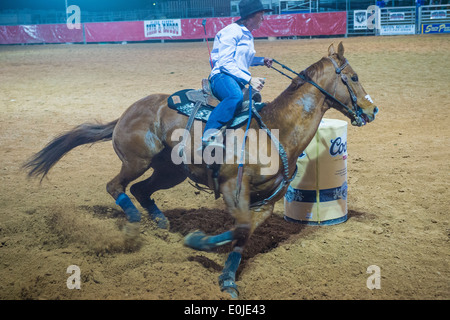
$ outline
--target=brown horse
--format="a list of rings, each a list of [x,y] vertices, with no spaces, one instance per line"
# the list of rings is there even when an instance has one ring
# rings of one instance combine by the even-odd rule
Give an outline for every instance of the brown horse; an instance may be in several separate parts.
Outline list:
[[[275,202],[283,197],[289,184],[289,180],[295,173],[297,159],[312,139],[325,112],[332,107],[339,110],[350,119],[353,125],[360,126],[373,121],[378,110],[359,82],[357,75],[344,56],[344,48],[341,42],[336,53],[333,44],[328,48],[328,55],[306,69],[294,79],[287,89],[260,111],[260,118],[251,120],[250,129],[258,130],[262,122],[269,130],[255,136],[258,142],[269,141],[269,148],[281,163],[275,170],[268,171],[272,163],[248,162],[255,150],[248,147],[248,142],[245,152],[245,166],[239,165],[240,153],[239,146],[227,151],[227,156],[232,152],[235,161],[221,165],[218,174],[218,186],[229,211],[235,219],[235,228],[220,235],[208,236],[198,230],[185,237],[185,245],[200,250],[209,250],[229,242],[233,242],[233,249],[228,258],[219,281],[222,290],[226,290],[233,298],[238,296],[235,274],[240,262],[242,250],[253,232],[273,211]],[[184,129],[189,118],[168,107],[168,94],[154,94],[137,101],[128,108],[119,119],[107,124],[83,124],[56,138],[27,162],[24,167],[30,169],[29,176],[45,176],[54,164],[72,149],[80,145],[112,139],[113,146],[122,163],[120,173],[107,184],[107,190],[122,208],[127,216],[131,229],[135,229],[142,216],[125,193],[127,185],[153,167],[153,173],[149,178],[131,186],[130,192],[161,228],[168,228],[168,221],[151,198],[152,194],[159,190],[172,188],[189,177],[192,181],[212,188],[209,169],[204,163],[178,163],[173,159],[179,140],[173,138],[177,130]],[[191,141],[186,150],[194,158],[196,151],[195,142]],[[195,122],[193,128],[202,127],[200,120]],[[267,134],[276,131],[278,140]]]

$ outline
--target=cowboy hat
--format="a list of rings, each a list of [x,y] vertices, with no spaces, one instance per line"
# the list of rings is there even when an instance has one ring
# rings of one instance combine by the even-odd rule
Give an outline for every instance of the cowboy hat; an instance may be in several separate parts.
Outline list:
[[[260,0],[241,0],[239,4],[240,19],[238,20],[243,20],[255,13],[263,11],[266,12],[270,12],[274,10],[270,9],[265,9],[262,4]]]

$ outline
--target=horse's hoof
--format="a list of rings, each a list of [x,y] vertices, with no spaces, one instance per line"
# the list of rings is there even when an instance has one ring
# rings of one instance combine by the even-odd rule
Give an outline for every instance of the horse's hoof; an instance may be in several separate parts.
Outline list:
[[[149,213],[149,217],[157,224],[158,228],[163,229],[169,229],[169,221],[167,218],[159,208],[153,202],[153,205],[146,209]]]
[[[165,215],[161,212],[160,214],[154,214],[150,215],[150,218],[157,224],[158,228],[163,229],[169,229],[169,221]]]
[[[138,237],[140,233],[140,223],[138,222],[127,222],[124,226],[124,231],[126,238],[130,239],[134,239]]]
[[[194,249],[204,251],[208,251],[212,249],[210,244],[207,241],[208,237],[201,231],[197,230],[195,231],[190,233],[185,237],[184,242],[185,245]]]
[[[233,280],[226,280],[221,283],[221,291],[224,292],[228,293],[232,299],[238,299],[239,297],[239,292],[237,288],[237,286]]]

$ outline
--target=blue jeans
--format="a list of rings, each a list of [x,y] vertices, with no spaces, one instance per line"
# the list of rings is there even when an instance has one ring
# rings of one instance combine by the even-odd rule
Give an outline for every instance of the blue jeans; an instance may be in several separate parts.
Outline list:
[[[223,73],[219,73],[211,78],[211,89],[214,95],[221,101],[214,109],[211,113],[204,129],[204,134],[208,130],[214,129],[218,130],[223,126],[228,124],[234,117],[236,111],[242,104],[243,100],[243,96],[241,84],[236,79],[229,75]],[[203,139],[208,139],[205,135]],[[214,131],[210,131],[211,134]]]

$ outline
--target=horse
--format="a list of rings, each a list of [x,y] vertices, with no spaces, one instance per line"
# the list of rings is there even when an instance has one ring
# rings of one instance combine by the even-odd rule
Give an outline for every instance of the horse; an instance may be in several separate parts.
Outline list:
[[[270,165],[259,160],[249,163],[254,150],[247,145],[241,150],[237,147],[230,149],[235,161],[221,164],[216,171],[217,190],[222,196],[228,211],[234,218],[235,223],[232,229],[217,235],[207,235],[196,229],[184,238],[184,245],[197,250],[211,250],[231,242],[231,249],[219,280],[220,289],[226,292],[233,298],[237,298],[239,293],[235,277],[245,246],[255,229],[272,214],[275,203],[283,197],[296,171],[296,161],[313,138],[326,111],[333,107],[349,118],[353,126],[362,126],[373,121],[378,109],[359,81],[358,76],[344,56],[344,47],[341,41],[336,52],[333,43],[329,46],[327,55],[298,74],[283,92],[260,110],[259,119],[249,117],[247,129],[260,130],[263,123],[266,130],[255,138],[260,142],[269,141],[270,149],[282,165],[278,164],[275,170],[268,170]],[[55,138],[40,151],[33,155],[23,166],[28,172],[28,177],[46,176],[51,168],[69,151],[80,145],[112,140],[113,147],[122,164],[120,171],[106,186],[107,191],[123,210],[127,218],[127,232],[135,232],[142,215],[126,193],[126,187],[152,167],[153,171],[150,177],[131,186],[129,191],[160,228],[169,228],[169,221],[150,196],[157,191],[174,187],[189,178],[199,186],[213,187],[211,183],[211,167],[204,163],[178,163],[173,160],[180,143],[173,137],[176,131],[185,128],[188,121],[187,117],[168,107],[169,94],[152,94],[134,103],[117,119],[105,124],[84,123]],[[193,156],[199,152],[191,140],[190,148],[183,150]],[[193,127],[204,128],[204,123],[196,120]],[[275,131],[279,133],[275,138],[270,133]],[[241,162],[243,154],[246,161]]]

